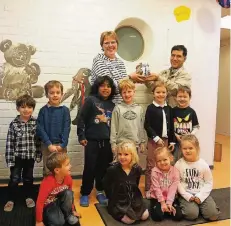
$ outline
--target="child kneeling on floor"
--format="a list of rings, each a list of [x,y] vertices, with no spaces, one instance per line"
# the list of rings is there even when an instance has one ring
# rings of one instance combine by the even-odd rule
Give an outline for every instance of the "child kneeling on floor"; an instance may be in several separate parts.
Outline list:
[[[56,226],[65,225],[66,222],[70,225],[80,226],[79,221],[79,214],[75,210],[74,201],[74,197],[72,189],[72,179],[70,175],[70,168],[71,170],[70,159],[66,153],[58,152],[54,152],[49,155],[46,164],[47,168],[53,173],[45,177],[41,183],[38,197],[36,205],[36,226]]]
[[[219,209],[210,194],[212,190],[213,186],[213,179],[211,171],[208,164],[204,160],[199,157],[200,148],[199,146],[199,142],[195,135],[190,134],[182,136],[180,146],[183,157],[176,162],[175,167],[179,170],[180,174],[180,182],[178,185],[179,201],[182,212],[185,219],[189,220],[193,220],[197,219],[200,213],[205,220],[214,221],[218,219],[220,213]]]
[[[109,214],[111,214],[113,218],[126,224],[131,224],[138,220],[145,220],[149,217],[149,213],[147,209],[144,204],[142,195],[139,189],[139,183],[142,171],[142,168],[138,164],[139,159],[138,157],[135,143],[128,141],[122,141],[117,147],[116,161],[108,168],[106,175],[104,179],[104,188],[106,195],[108,199],[108,210]]]

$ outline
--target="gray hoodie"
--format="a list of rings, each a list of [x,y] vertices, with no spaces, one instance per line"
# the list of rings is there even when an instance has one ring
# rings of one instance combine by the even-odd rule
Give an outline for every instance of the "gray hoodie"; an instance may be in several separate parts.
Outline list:
[[[117,144],[125,140],[130,140],[134,142],[138,145],[145,142],[145,135],[143,123],[144,123],[143,108],[137,104],[134,103],[129,105],[123,102],[120,104],[116,105],[112,113],[111,126],[111,131],[110,140],[112,148],[112,149],[116,147]]]

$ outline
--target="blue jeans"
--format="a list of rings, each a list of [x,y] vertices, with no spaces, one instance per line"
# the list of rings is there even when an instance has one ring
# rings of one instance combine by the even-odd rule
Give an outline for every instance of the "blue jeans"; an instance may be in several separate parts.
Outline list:
[[[67,217],[72,214],[73,194],[73,192],[69,190],[66,190],[58,194],[57,199],[55,202],[49,204],[44,208],[43,215],[43,223],[47,226],[61,226],[65,225]]]

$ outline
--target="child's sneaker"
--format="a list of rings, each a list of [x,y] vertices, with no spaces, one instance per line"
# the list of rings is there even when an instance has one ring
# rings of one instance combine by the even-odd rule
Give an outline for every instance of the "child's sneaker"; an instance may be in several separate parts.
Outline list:
[[[35,202],[32,200],[34,199],[28,198],[26,200],[26,205],[28,208],[32,208],[35,207]]]
[[[109,204],[108,203],[108,200],[107,199],[103,193],[98,193],[96,197],[99,203],[105,205]]]
[[[72,214],[68,216],[66,220],[69,225],[73,225],[77,224],[78,220],[78,218]]]
[[[4,211],[7,212],[11,212],[12,211],[14,206],[14,202],[10,201],[9,201],[5,204],[4,209]]]
[[[81,195],[80,202],[80,206],[84,207],[88,207],[89,205],[89,200],[88,196],[84,195],[82,197]]]

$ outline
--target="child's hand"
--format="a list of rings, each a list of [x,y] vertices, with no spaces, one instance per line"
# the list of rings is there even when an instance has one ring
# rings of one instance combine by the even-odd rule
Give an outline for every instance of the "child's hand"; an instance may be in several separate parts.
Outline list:
[[[53,145],[49,145],[48,148],[49,151],[52,152],[57,152],[58,150],[57,151],[57,146]]]
[[[165,202],[161,202],[161,208],[162,212],[170,212],[168,208],[168,207]]]
[[[36,225],[34,226],[46,226],[42,223],[44,222],[36,222]]]
[[[168,148],[172,153],[173,149],[174,151],[175,143],[170,143],[170,146],[169,144]]]
[[[106,116],[104,115],[106,114],[102,114],[100,115],[96,115],[96,117],[94,118],[99,119],[100,122],[105,122],[106,124],[108,120]]]
[[[58,145],[59,146],[56,146],[58,152],[60,152],[64,149],[62,147]]]
[[[42,158],[38,158],[38,157],[34,160],[38,163],[40,163],[42,160]]]
[[[166,145],[165,144],[164,142],[161,138],[157,141],[157,145],[162,146]]]
[[[169,210],[169,212],[173,214],[174,217],[176,213],[176,210],[172,205],[168,204],[167,206]]]
[[[191,202],[193,202],[195,199],[195,197],[193,196],[188,200]]]
[[[141,143],[140,146],[140,152],[143,153],[145,152],[146,148],[146,147],[145,143]]]
[[[201,200],[197,197],[194,197],[194,202],[198,203],[196,204],[201,204]]]
[[[81,215],[81,214],[75,211],[73,211],[73,215],[79,218],[83,217]]]
[[[80,144],[85,147],[87,144],[87,140],[85,139],[86,140],[82,140],[81,139]]]

